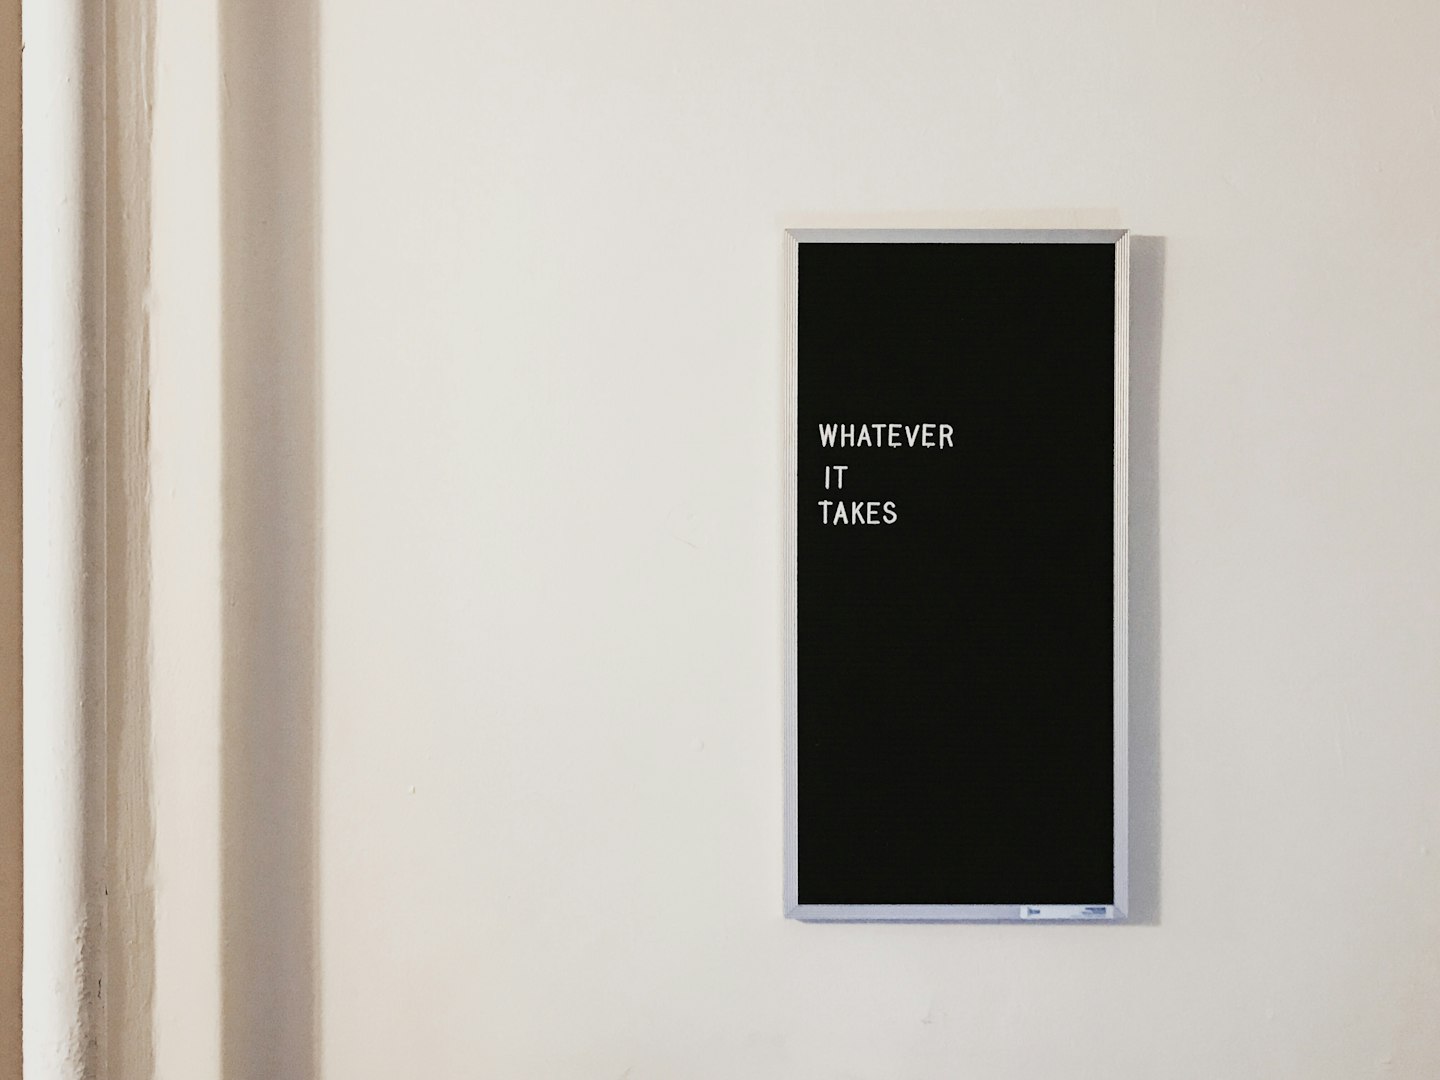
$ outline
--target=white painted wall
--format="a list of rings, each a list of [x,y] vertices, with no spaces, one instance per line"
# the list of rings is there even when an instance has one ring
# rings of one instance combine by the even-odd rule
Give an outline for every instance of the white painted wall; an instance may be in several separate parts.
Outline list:
[[[306,1076],[315,1057],[326,1077],[725,1078],[1430,1078],[1440,1072],[1440,784],[1440,217],[1439,8],[1428,2],[875,4],[769,0],[726,4],[340,3],[282,5],[284,24],[222,15],[217,60],[210,4],[161,1],[156,129],[155,566],[157,837],[157,1060],[160,1076]],[[1155,240],[1136,247],[1136,926],[805,926],[781,920],[780,507],[781,228],[857,216],[887,222],[1122,224]]]
[[[21,1017],[20,1008],[22,937],[22,816],[21,759],[22,737],[21,682],[21,414],[20,299],[21,287],[20,216],[20,58],[20,10],[18,0],[0,1],[0,1080],[20,1080]]]

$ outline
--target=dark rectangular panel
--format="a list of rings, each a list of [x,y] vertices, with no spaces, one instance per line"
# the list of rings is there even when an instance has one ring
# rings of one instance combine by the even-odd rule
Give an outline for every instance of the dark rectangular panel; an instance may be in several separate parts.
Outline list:
[[[798,901],[803,905],[1111,904],[1114,890],[1114,717],[1113,684],[1116,248],[1109,243],[799,243],[798,252],[796,545]]]

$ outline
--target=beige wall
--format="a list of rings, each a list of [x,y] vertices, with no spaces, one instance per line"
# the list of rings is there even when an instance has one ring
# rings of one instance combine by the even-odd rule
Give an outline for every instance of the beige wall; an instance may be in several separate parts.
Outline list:
[[[1428,0],[1010,2],[414,3],[160,0],[157,47],[153,397],[156,834],[156,1057],[159,1075],[210,1080],[373,1077],[868,1080],[1343,1080],[1440,1075],[1440,784],[1440,559],[1440,221],[1439,8]],[[1118,208],[1076,217],[1157,238],[1137,247],[1135,526],[1136,924],[1124,926],[805,926],[781,919],[780,426],[784,225],[858,213],[905,221],[1025,220],[1028,207]]]
[[[0,1080],[18,1080],[20,1073],[21,750],[20,555],[21,472],[20,433],[20,0],[0,0]]]
[[[1288,3],[1020,0],[1007,3],[449,3],[326,3],[321,40],[322,581],[318,809],[321,1044],[330,1077],[872,1078],[1341,1080],[1439,1075],[1440,817],[1440,363],[1440,114],[1440,8],[1427,1]],[[780,505],[781,226],[826,213],[911,213],[1116,206],[1121,224],[1164,241],[1163,297],[1154,254],[1139,271],[1149,320],[1137,365],[1137,722],[1140,924],[1122,927],[806,926],[781,920]]]

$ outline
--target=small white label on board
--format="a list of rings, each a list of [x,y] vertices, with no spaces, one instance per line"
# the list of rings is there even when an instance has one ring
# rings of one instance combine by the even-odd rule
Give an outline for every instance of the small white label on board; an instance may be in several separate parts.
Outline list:
[[[1021,905],[1021,920],[1105,920],[1114,918],[1114,910],[1112,905]]]

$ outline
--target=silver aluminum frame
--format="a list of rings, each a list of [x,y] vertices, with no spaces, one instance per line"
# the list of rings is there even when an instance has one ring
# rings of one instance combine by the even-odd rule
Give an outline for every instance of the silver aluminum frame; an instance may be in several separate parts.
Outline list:
[[[785,668],[784,707],[786,723],[785,855],[784,908],[786,917],[804,921],[993,922],[1120,921],[1128,910],[1128,701],[1129,233],[1125,230],[1079,229],[803,229],[786,230],[788,323],[785,402]],[[798,264],[799,243],[1088,243],[1115,246],[1114,563],[1113,667],[1114,689],[1114,894],[1111,905],[954,904],[836,905],[798,903],[798,701],[797,672]]]

